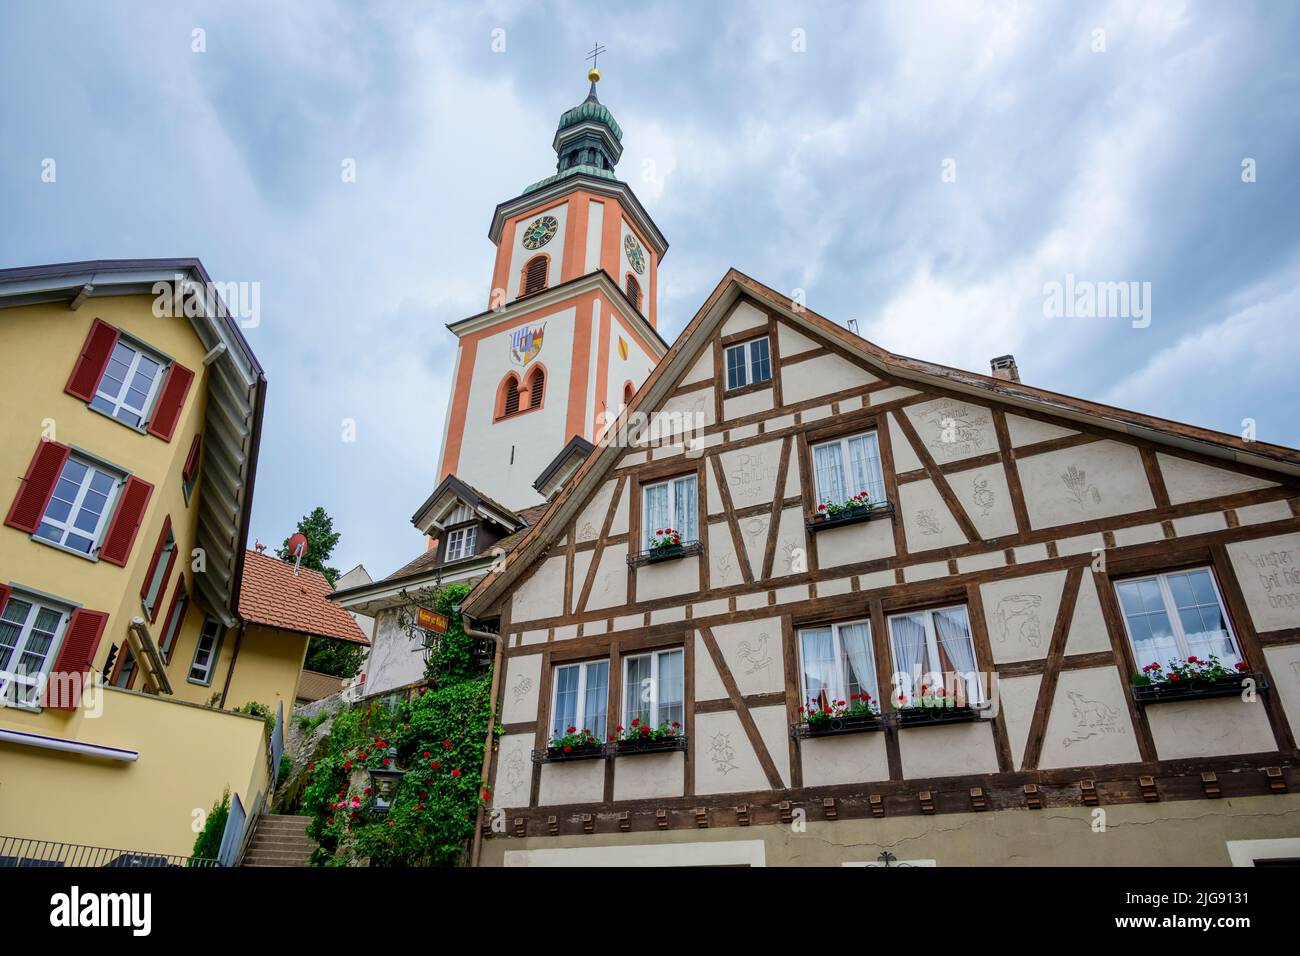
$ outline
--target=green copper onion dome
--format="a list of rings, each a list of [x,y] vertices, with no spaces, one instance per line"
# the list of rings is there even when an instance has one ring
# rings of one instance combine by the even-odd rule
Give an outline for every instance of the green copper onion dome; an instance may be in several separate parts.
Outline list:
[[[621,142],[622,130],[608,109],[598,100],[596,92],[596,80],[593,78],[588,96],[582,103],[564,112],[559,120],[558,131],[561,132],[586,121],[600,123],[609,129],[615,140]]]

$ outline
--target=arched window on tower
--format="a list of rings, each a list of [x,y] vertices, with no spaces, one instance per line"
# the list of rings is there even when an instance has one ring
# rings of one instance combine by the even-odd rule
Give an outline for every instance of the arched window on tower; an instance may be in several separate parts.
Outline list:
[[[627,296],[638,311],[641,311],[641,291],[640,286],[633,274],[629,272],[626,277],[625,285],[625,289]]]
[[[514,373],[510,373],[505,378],[498,392],[496,418],[500,419],[519,413],[521,396],[518,377]]]
[[[634,386],[631,381],[625,383],[623,391],[623,403],[625,407],[630,405],[635,392]]]
[[[522,285],[521,295],[529,295],[547,289],[547,276],[549,265],[549,257],[545,255],[538,255],[529,260],[525,266]]]
[[[539,364],[534,369],[528,380],[529,404],[528,409],[540,407],[543,398],[545,383],[545,372]]]

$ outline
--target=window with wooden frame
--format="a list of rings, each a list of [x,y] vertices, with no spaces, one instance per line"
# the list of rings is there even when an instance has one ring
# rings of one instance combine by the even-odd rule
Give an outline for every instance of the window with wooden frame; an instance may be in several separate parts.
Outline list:
[[[870,695],[870,700],[876,702],[878,691],[871,626],[869,618],[799,628],[799,647],[804,705],[815,704],[819,710],[828,711],[841,700],[852,704],[864,694]]]
[[[636,309],[641,311],[641,288],[639,283],[633,274],[629,272],[626,276],[625,285],[626,295]]]
[[[1184,662],[1194,658],[1201,660],[1217,657],[1224,667],[1232,671],[1243,658],[1212,570],[1208,566],[1121,579],[1114,582],[1128,638],[1138,669],[1155,662],[1165,669],[1173,662]]]
[[[529,260],[524,267],[520,296],[524,296],[546,290],[548,282],[549,257],[545,255],[538,255]]]
[[[699,541],[698,502],[698,482],[696,473],[692,473],[651,484],[643,485],[643,539],[645,548],[652,548],[670,530],[676,531],[682,545]]]
[[[58,653],[73,612],[71,608],[45,597],[0,587],[0,705],[12,704],[21,707],[39,707],[42,679],[49,674]]]
[[[679,734],[685,718],[684,695],[684,651],[681,647],[623,657],[623,702],[621,726],[626,730],[635,726],[646,726],[653,730],[666,724]]]
[[[471,556],[474,552],[476,536],[476,526],[471,526],[455,529],[447,533],[447,540],[445,556],[445,561],[454,561]]]
[[[899,707],[910,707],[924,697],[955,697],[958,705],[976,705],[984,699],[967,608],[964,604],[895,614],[888,617],[891,656],[894,669],[892,680],[892,703]]]
[[[771,381],[772,375],[769,340],[766,335],[751,340],[726,347],[724,361],[727,391],[751,385]]]
[[[124,476],[88,458],[74,453],[68,455],[34,534],[36,538],[89,556],[94,554],[102,543],[119,491],[125,482]]]
[[[873,505],[883,504],[886,498],[881,455],[876,431],[870,431],[816,443],[810,446],[817,504],[821,505],[842,506],[864,492]]]
[[[196,646],[194,657],[187,679],[189,682],[207,686],[211,685],[216,663],[220,652],[220,644],[223,630],[219,621],[209,615],[204,621]]]
[[[557,665],[553,671],[552,736],[562,736],[570,732],[569,728],[588,731],[599,741],[606,739],[609,686],[609,660],[603,660]]]

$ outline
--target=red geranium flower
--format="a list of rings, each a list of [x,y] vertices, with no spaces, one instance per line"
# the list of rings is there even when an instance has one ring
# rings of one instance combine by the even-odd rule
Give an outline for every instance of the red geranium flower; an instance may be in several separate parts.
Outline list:
[[[455,778],[461,777],[461,773],[460,769],[453,769],[450,774]]]

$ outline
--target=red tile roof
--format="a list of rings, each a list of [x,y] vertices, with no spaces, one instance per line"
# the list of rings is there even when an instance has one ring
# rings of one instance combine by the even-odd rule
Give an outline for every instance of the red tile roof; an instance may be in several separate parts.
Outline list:
[[[348,611],[326,598],[334,590],[320,573],[307,568],[301,568],[295,577],[293,565],[270,555],[248,550],[245,557],[239,602],[240,616],[251,623],[361,644],[370,644]]]

